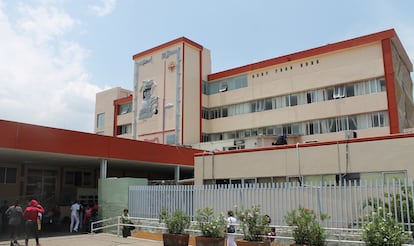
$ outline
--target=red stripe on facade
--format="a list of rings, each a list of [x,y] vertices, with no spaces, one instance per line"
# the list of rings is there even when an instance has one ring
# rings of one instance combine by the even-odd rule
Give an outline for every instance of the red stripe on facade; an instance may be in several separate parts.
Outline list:
[[[386,84],[387,102],[388,106],[389,126],[390,130],[390,134],[400,133],[399,122],[398,112],[398,108],[396,94],[394,69],[393,65],[392,54],[391,39],[382,40],[382,49],[383,55],[384,69]]]
[[[163,50],[164,49],[170,46],[180,43],[187,43],[199,49],[203,49],[203,46],[185,37],[181,37],[176,39],[160,45],[155,47],[133,55],[133,60],[137,59],[141,57],[146,56],[157,51]]]
[[[216,80],[235,75],[240,74],[267,67],[285,63],[306,58],[323,54],[349,48],[366,44],[396,37],[396,33],[394,29],[390,29],[384,31],[352,39],[315,48],[275,58],[270,59],[255,63],[239,67],[216,73],[208,75],[208,81]]]
[[[185,44],[183,44],[182,47],[182,79],[181,98],[181,113],[182,111],[181,118],[181,145],[184,144],[184,117],[185,119],[184,113],[184,109],[185,97],[184,92],[185,76]]]
[[[199,80],[199,107],[200,111],[199,120],[199,141],[201,144],[202,140],[202,94],[202,71],[203,73],[202,66],[202,50],[200,50],[199,53]]]

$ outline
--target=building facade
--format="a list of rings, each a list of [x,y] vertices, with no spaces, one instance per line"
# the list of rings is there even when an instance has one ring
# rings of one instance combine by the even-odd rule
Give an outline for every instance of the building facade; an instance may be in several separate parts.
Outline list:
[[[113,117],[108,123],[108,134],[164,144],[185,145],[208,150],[228,150],[267,146],[276,143],[277,136],[285,136],[288,143],[338,140],[353,137],[370,137],[401,133],[414,126],[414,110],[412,96],[412,83],[410,74],[414,68],[395,31],[392,29],[251,64],[216,73],[211,73],[210,52],[202,46],[186,38],[180,38],[134,55],[134,89],[130,93],[133,97],[123,97],[118,93],[117,102],[113,99],[97,100],[97,109],[106,102],[109,107],[105,110]],[[123,110],[119,100],[129,105],[130,112]],[[102,112],[96,111],[97,122]]]
[[[131,132],[126,134],[109,134],[157,143],[188,146],[205,151],[195,156],[194,165],[194,184],[237,184],[269,182],[337,182],[397,178],[403,178],[414,175],[413,160],[410,150],[414,147],[412,131],[414,124],[414,112],[412,80],[410,75],[413,70],[412,64],[395,31],[391,29],[375,33],[215,73],[211,73],[210,52],[202,46],[185,38],[180,38],[139,53],[133,56],[135,67],[133,96],[112,100],[112,112],[117,112],[112,120],[117,128],[121,126],[121,102],[128,102],[132,109],[125,124],[131,124]]]

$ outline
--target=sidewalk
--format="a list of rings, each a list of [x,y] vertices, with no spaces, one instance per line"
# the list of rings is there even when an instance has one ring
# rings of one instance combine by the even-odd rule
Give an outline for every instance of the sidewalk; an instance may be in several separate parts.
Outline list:
[[[96,234],[90,234],[72,235],[62,236],[48,237],[40,238],[40,242],[42,246],[122,246],[126,245],[145,246],[162,246],[164,242],[128,237],[130,238],[126,238],[118,237],[116,235],[104,233],[100,233]],[[10,241],[0,241],[0,246],[10,246]],[[29,246],[35,246],[35,240],[30,238],[29,242]],[[17,241],[22,245],[24,245],[24,240]]]

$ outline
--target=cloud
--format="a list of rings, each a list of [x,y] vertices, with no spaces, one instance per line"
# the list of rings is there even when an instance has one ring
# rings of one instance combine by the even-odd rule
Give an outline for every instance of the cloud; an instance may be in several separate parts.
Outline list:
[[[33,7],[19,3],[18,10],[23,17],[18,20],[16,27],[22,32],[27,35],[33,36],[38,43],[43,43],[49,41],[54,38],[58,38],[68,31],[72,28],[75,22],[70,16],[63,11],[53,6],[45,5]]]
[[[4,5],[0,4],[0,32],[2,36],[0,40],[0,83],[3,87],[0,91],[0,119],[9,120],[89,132],[93,132],[95,94],[102,89],[90,82],[90,75],[85,68],[85,61],[88,57],[89,51],[84,49],[76,42],[63,38],[76,23],[67,13],[50,4],[37,6],[23,5],[14,6],[21,16],[7,14],[13,12]]]
[[[105,16],[110,14],[114,9],[116,4],[116,0],[101,0],[102,5],[89,5],[89,9],[93,11],[96,15],[101,16]]]

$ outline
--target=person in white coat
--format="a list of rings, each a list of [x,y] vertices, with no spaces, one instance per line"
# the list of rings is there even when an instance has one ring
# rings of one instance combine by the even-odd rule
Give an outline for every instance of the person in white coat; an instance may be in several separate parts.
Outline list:
[[[235,236],[237,220],[234,216],[233,213],[233,211],[229,210],[227,213],[228,216],[227,221],[227,231],[226,236],[227,234],[226,245],[229,246],[237,246],[236,242],[235,241]]]
[[[80,211],[81,207],[78,201],[76,201],[72,204],[71,209],[71,219],[70,228],[70,232],[78,232],[79,225],[80,221]]]

